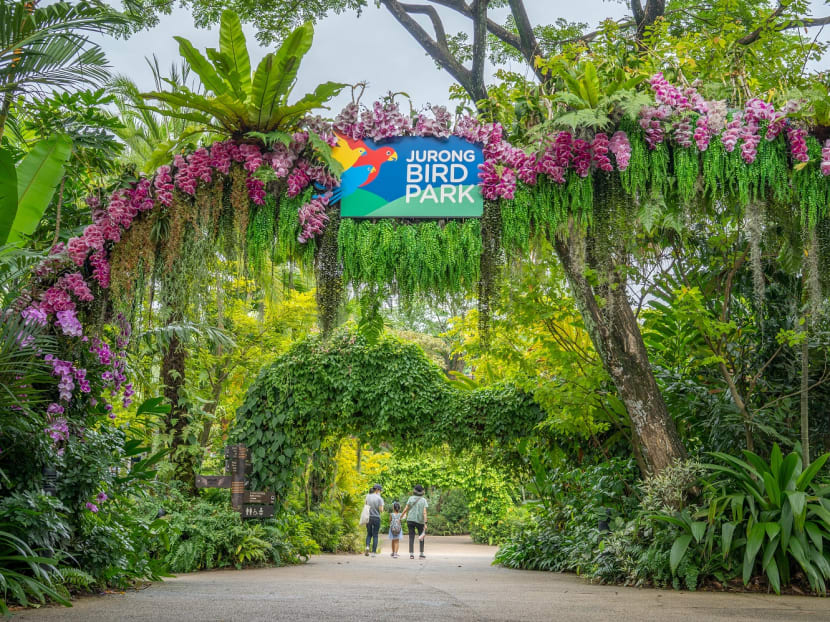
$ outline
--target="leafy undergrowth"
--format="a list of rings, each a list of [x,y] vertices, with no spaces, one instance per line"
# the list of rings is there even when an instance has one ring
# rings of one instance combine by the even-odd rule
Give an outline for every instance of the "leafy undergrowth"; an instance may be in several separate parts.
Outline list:
[[[545,495],[522,521],[514,525],[513,536],[497,553],[496,562],[508,567],[576,573],[602,583],[695,590],[700,589],[826,595],[830,572],[830,485],[817,479],[830,455],[821,456],[805,470],[796,451],[785,457],[776,445],[768,462],[748,451],[743,460],[721,453],[711,454],[719,464],[702,465],[692,462],[675,465],[647,482],[636,484],[630,465],[608,463],[585,469],[552,472],[545,484]],[[633,486],[634,495],[614,494],[621,485]]]

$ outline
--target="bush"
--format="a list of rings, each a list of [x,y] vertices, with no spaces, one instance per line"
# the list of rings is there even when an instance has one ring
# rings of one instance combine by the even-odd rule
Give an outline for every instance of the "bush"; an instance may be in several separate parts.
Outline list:
[[[319,546],[321,550],[328,552],[355,552],[362,549],[358,527],[358,516],[352,516],[355,512],[348,513],[336,506],[325,505],[307,514],[306,519],[310,526],[309,535]]]
[[[615,460],[581,469],[554,469],[537,473],[534,490],[538,498],[529,504],[532,514],[519,514],[518,518],[505,522],[503,528],[509,530],[506,543],[502,545],[496,556],[496,561],[508,567],[558,571],[569,571],[592,576],[598,563],[596,557],[603,534],[599,528],[600,521],[607,521],[613,516],[627,516],[636,505],[636,501],[629,492],[636,478],[636,468],[632,461]]]
[[[15,492],[0,500],[0,522],[14,525],[15,529],[26,535],[26,540],[28,545],[51,556],[59,552],[61,548],[70,538],[71,528],[66,518],[67,510],[58,498],[36,491],[31,490],[23,492]]]
[[[804,471],[796,451],[785,457],[775,445],[768,462],[746,450],[744,460],[720,453],[713,454],[722,464],[702,466],[692,462],[675,465],[638,487],[643,499],[637,504],[635,495],[619,496],[616,506],[608,504],[623,477],[612,472],[623,465],[610,463],[576,472],[562,471],[551,473],[545,496],[532,506],[530,518],[518,517],[512,521],[511,538],[498,551],[496,561],[508,567],[577,572],[603,582],[697,589],[703,580],[715,580],[724,585],[740,575],[744,584],[763,576],[778,594],[799,572],[814,593],[825,594],[830,574],[830,487],[818,482],[817,475],[830,456],[822,456]],[[597,519],[609,520],[610,531],[600,530]]]
[[[699,513],[700,520],[692,523],[688,533],[684,533],[672,549],[673,561],[684,558],[687,543],[707,544],[725,558],[731,557],[742,566],[742,581],[747,584],[753,575],[764,573],[776,593],[790,583],[794,568],[801,569],[813,591],[825,595],[830,577],[830,488],[818,487],[815,477],[830,457],[828,453],[816,459],[807,469],[802,469],[801,455],[795,451],[784,457],[776,443],[768,462],[752,452],[744,451],[745,461],[719,452],[712,454],[726,465],[709,465],[712,472],[724,479],[710,487],[709,505]]]
[[[171,510],[165,518],[169,525],[170,535],[169,549],[164,552],[164,560],[172,572],[190,572],[203,569],[257,565],[271,563],[280,565],[298,563],[307,559],[309,555],[319,552],[319,548],[310,535],[311,526],[299,517],[289,513],[263,521],[243,521],[237,512],[231,509],[226,499],[214,494],[213,498],[200,498],[187,503],[182,502],[175,504],[182,508]]]

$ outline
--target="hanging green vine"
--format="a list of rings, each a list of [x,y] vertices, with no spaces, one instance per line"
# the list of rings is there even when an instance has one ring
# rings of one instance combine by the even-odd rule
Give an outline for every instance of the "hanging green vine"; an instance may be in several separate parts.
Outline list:
[[[338,257],[338,229],[340,221],[339,210],[336,206],[326,211],[329,218],[328,225],[322,235],[319,242],[315,264],[315,271],[317,283],[317,289],[316,294],[320,328],[323,335],[329,335],[336,325],[337,315],[341,302],[343,291],[342,269]]]
[[[300,207],[311,199],[313,188],[307,188],[304,192],[294,197],[289,197],[285,195],[280,198],[280,206],[277,216],[275,239],[275,243],[272,247],[271,262],[280,263],[291,260],[308,268],[314,265],[314,257],[316,250],[316,243],[312,241],[306,244],[299,244],[298,239],[301,232],[298,215]]]
[[[437,221],[420,221],[415,224],[408,224],[385,219],[376,223],[366,220],[342,219],[338,236],[338,256],[343,267],[343,279],[357,287],[362,284],[378,285],[393,283],[404,300],[420,292],[452,293],[470,291],[479,278],[478,258],[481,254],[481,240],[478,220],[448,221],[443,227]]]
[[[275,194],[268,194],[265,199],[265,203],[260,206],[252,206],[251,215],[246,237],[247,258],[252,270],[256,274],[261,273],[265,270],[266,262],[273,254],[272,248],[275,244],[278,237],[277,222],[277,214],[279,210]]]
[[[482,251],[480,257],[480,278],[478,288],[478,327],[482,344],[486,349],[488,342],[488,334],[490,315],[490,308],[497,295],[499,272],[502,263],[501,228],[502,221],[500,203],[492,201],[485,201],[481,225]]]
[[[680,201],[684,205],[688,205],[696,195],[697,189],[699,159],[695,149],[689,147],[687,148],[677,148],[673,150],[674,160],[674,171],[677,184],[677,191]]]

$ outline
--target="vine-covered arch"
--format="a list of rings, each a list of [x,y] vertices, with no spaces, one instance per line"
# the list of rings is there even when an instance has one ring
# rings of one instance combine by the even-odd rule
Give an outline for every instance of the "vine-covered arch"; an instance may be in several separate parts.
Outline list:
[[[529,435],[544,415],[531,396],[507,384],[472,391],[459,388],[449,382],[440,368],[428,359],[419,347],[387,336],[372,344],[356,333],[339,330],[329,341],[315,336],[299,342],[262,371],[237,414],[235,438],[248,446],[255,484],[273,490],[281,497],[289,490],[294,477],[304,466],[309,452],[318,449],[324,439],[357,436],[364,442],[377,445],[388,441],[404,451],[447,444],[457,449],[490,442],[506,443]]]

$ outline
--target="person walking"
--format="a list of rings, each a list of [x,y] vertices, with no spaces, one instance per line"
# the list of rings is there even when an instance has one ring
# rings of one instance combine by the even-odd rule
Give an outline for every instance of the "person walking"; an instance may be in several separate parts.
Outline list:
[[[428,502],[424,495],[424,488],[419,483],[413,487],[413,494],[409,498],[405,507],[402,513],[402,520],[406,519],[409,533],[409,547],[410,559],[414,559],[414,540],[417,531],[419,538],[420,559],[425,559],[424,548],[424,541],[427,522],[427,514]]]
[[[390,514],[390,522],[389,537],[392,550],[391,557],[396,558],[400,556],[398,554],[402,530],[401,507],[399,502],[395,501],[393,504],[393,508]]]
[[[369,520],[366,526],[367,530],[365,556],[369,556],[371,547],[371,555],[374,557],[377,551],[381,514],[384,507],[384,502],[380,494],[382,490],[382,486],[376,483],[371,489],[370,493],[366,496],[365,503],[369,508]]]

